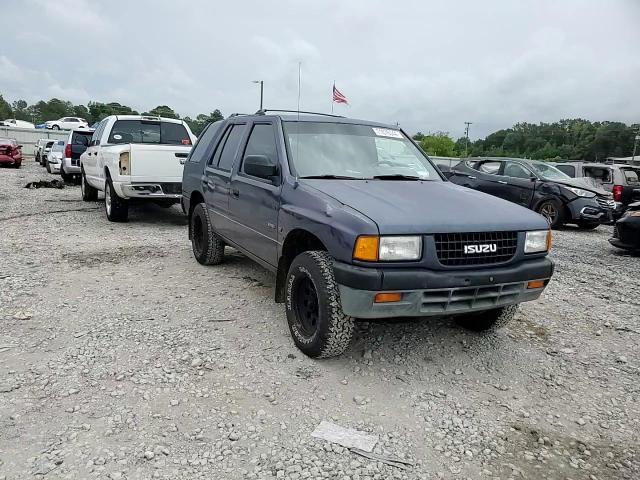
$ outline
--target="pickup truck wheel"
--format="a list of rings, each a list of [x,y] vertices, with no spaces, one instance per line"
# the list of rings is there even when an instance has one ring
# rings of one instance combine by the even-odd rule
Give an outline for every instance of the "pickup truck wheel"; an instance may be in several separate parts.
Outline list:
[[[112,222],[126,222],[128,219],[128,203],[125,199],[121,199],[114,190],[111,179],[108,176],[105,185],[105,211],[108,220]]]
[[[219,264],[223,261],[224,255],[225,244],[214,232],[212,223],[210,219],[209,213],[204,203],[200,203],[195,206],[190,218],[192,248],[194,256],[199,263],[203,265],[215,265]]]
[[[518,309],[518,305],[511,305],[494,309],[460,316],[455,319],[463,328],[474,331],[484,331],[501,328],[511,321]]]
[[[555,199],[550,199],[542,202],[538,207],[536,211],[547,219],[550,227],[554,228],[562,226],[565,222],[564,207],[560,201]]]
[[[303,353],[312,358],[326,358],[342,354],[351,342],[354,324],[354,320],[343,313],[337,284],[334,276],[332,259],[326,251],[307,251],[298,255],[293,261],[289,269],[286,282],[286,313],[291,334],[296,345]]]
[[[96,201],[98,196],[98,191],[93,187],[87,183],[84,171],[83,169],[80,176],[81,177],[80,182],[82,197],[82,201]]]

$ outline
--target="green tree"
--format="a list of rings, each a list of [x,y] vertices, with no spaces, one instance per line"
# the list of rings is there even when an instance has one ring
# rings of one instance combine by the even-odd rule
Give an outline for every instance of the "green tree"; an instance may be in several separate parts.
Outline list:
[[[169,118],[179,119],[180,117],[173,109],[168,106],[164,105],[160,105],[145,113],[142,115],[151,115]]]
[[[24,100],[17,100],[13,102],[12,107],[13,113],[13,117],[19,120],[32,121],[32,119],[29,114],[28,110],[28,103]]]
[[[11,106],[3,97],[0,93],[0,120],[6,120],[4,119],[12,118],[13,114]]]
[[[456,144],[449,136],[447,132],[436,132],[436,133],[425,135],[419,142],[421,147],[427,154],[437,156],[456,156]]]

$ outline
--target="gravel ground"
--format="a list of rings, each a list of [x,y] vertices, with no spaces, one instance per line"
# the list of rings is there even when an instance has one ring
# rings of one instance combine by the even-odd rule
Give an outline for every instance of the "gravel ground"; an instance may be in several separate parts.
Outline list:
[[[38,478],[165,479],[323,478],[338,479],[640,479],[640,391],[639,258],[618,253],[608,244],[609,226],[588,233],[569,228],[556,233],[553,255],[558,271],[542,299],[522,306],[515,321],[500,332],[482,335],[464,331],[447,319],[359,324],[352,347],[340,358],[316,362],[303,356],[291,342],[282,306],[272,302],[274,277],[244,257],[229,250],[224,265],[206,268],[194,261],[186,234],[186,221],[178,208],[134,207],[128,224],[108,224],[101,203],[81,203],[79,188],[26,190],[27,181],[55,178],[29,159],[20,170],[0,170],[0,479]],[[393,454],[415,464],[405,470],[367,459],[309,435],[322,419],[379,435],[376,453]]]

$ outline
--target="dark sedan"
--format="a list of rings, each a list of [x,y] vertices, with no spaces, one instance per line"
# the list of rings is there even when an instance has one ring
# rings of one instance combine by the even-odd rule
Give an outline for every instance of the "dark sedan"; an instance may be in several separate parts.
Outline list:
[[[583,229],[593,229],[603,223],[612,223],[615,206],[612,194],[594,184],[581,179],[575,179],[570,177],[551,165],[544,162],[516,159],[468,159],[462,161],[452,169],[448,179],[454,183],[488,193],[524,206],[537,212],[544,216],[553,228],[569,223],[574,224]]]
[[[12,166],[15,168],[20,168],[22,161],[22,150],[21,152],[22,145],[18,145],[17,141],[14,139],[4,138],[0,138],[0,165],[7,165]]]
[[[631,251],[640,252],[640,201],[629,205],[628,209],[616,223],[614,230],[613,237],[609,239],[609,242],[616,247]]]

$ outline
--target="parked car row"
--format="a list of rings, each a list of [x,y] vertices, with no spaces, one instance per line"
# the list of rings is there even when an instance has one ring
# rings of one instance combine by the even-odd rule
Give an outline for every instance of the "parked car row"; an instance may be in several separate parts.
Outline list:
[[[68,130],[89,128],[89,124],[85,119],[78,117],[63,117],[57,120],[47,121],[41,124],[35,125],[33,123],[26,121],[14,119],[6,119],[0,122],[0,126],[3,126],[13,128],[22,128],[33,129],[42,128],[54,130]]]
[[[549,164],[511,159],[466,159],[450,169],[447,178],[402,130],[395,126],[325,115],[262,110],[253,115],[235,115],[207,126],[197,141],[184,121],[148,116],[108,116],[97,125],[79,158],[82,200],[95,202],[103,191],[105,212],[109,221],[126,222],[130,203],[150,200],[166,207],[179,201],[188,219],[188,234],[195,259],[202,265],[215,265],[224,261],[226,245],[234,248],[276,274],[275,301],[284,303],[290,332],[297,347],[309,357],[328,357],[341,354],[351,341],[355,318],[373,319],[394,317],[452,315],[466,328],[479,331],[501,326],[515,315],[518,304],[539,298],[553,275],[554,265],[547,255],[551,247],[552,227],[572,222],[583,228],[594,228],[619,217],[614,245],[625,246],[637,232],[638,209],[617,213],[613,194],[588,181],[573,179]],[[46,159],[56,163],[59,147],[54,144]]]
[[[83,129],[81,130],[72,130],[68,133],[67,138],[63,140],[41,139],[36,143],[35,152],[35,161],[46,168],[49,173],[60,174],[65,182],[70,182],[74,181],[79,182],[80,178],[80,156],[87,148],[94,131],[90,129]]]

